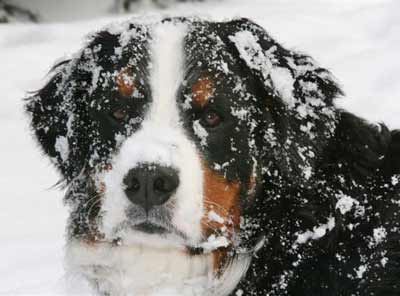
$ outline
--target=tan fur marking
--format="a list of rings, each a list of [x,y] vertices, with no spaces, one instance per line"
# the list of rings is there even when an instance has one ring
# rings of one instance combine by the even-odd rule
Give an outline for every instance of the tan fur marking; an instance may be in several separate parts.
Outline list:
[[[222,276],[225,264],[227,263],[228,259],[228,251],[230,251],[226,248],[221,248],[223,249],[219,249],[213,252],[213,266],[214,272],[218,278],[219,277]]]
[[[125,68],[121,70],[121,71],[118,75],[116,81],[118,88],[119,93],[124,97],[128,97],[132,95],[135,89],[135,84],[132,69],[128,68]]]
[[[240,183],[236,181],[234,182],[228,182],[224,177],[213,171],[206,165],[203,165],[204,177],[204,204],[205,214],[202,220],[203,230],[203,234],[207,237],[214,233],[217,235],[222,233],[227,239],[232,239],[233,234],[238,230],[240,222],[240,215],[241,211],[239,201]],[[217,274],[225,262],[228,249],[220,249],[213,252],[214,258],[214,269]],[[210,220],[210,212],[212,211],[224,220],[222,221],[218,221]]]
[[[210,77],[204,76],[199,79],[192,87],[192,91],[193,103],[198,106],[202,108],[206,105],[210,99],[214,94],[215,89],[214,87],[214,83],[211,79]]]

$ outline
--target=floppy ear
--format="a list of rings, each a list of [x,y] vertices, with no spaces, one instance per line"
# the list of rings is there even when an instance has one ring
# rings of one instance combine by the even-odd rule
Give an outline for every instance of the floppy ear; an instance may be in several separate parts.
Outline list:
[[[94,156],[90,159],[92,164],[94,158],[100,155],[94,151],[95,141],[88,140],[97,131],[95,122],[90,119],[89,110],[90,95],[100,82],[100,78],[96,80],[97,60],[93,57],[98,41],[94,40],[86,47],[75,55],[74,59],[64,61],[56,65],[51,71],[52,77],[43,88],[27,99],[26,110],[31,119],[30,123],[36,137],[45,154],[49,156],[52,162],[59,170],[66,181],[70,181],[79,175],[88,166],[87,155],[91,153]],[[103,52],[98,52],[99,57]],[[108,50],[104,46],[103,50]]]
[[[114,134],[101,131],[106,129],[100,128],[106,121],[100,111],[107,112],[99,107],[98,103],[107,100],[109,96],[115,95],[115,76],[121,68],[127,64],[131,55],[129,50],[134,46],[130,43],[126,44],[124,49],[121,53],[121,59],[115,59],[115,49],[121,46],[118,34],[113,34],[107,31],[100,31],[89,37],[84,47],[71,59],[58,64],[52,70],[52,77],[44,87],[28,99],[26,106],[27,113],[31,116],[31,125],[35,135],[44,152],[49,156],[67,182],[72,180],[83,172],[89,172],[105,162],[115,142]],[[135,26],[128,28],[139,32],[143,28]]]
[[[71,61],[67,60],[55,66],[52,70],[53,76],[45,86],[32,96],[27,99],[26,110],[30,117],[30,123],[36,137],[44,152],[49,156],[51,160],[61,172],[64,178],[68,179],[71,172],[69,157],[70,149],[70,137],[68,128],[73,118],[72,111],[68,103],[68,99],[65,92],[67,73],[70,67]]]
[[[275,153],[275,163],[280,164],[280,170],[287,173],[292,180],[300,179],[309,179],[312,175],[316,160],[320,151],[334,133],[336,118],[336,112],[333,103],[334,98],[343,94],[329,71],[318,66],[313,59],[305,55],[285,49],[268,35],[266,31],[261,27],[247,19],[240,19],[227,23],[226,29],[227,41],[236,53],[264,90],[261,100],[266,100],[265,106],[274,106],[276,110],[271,108],[262,112],[273,112],[272,116],[275,120],[275,129],[281,133],[279,137],[280,145],[271,150],[264,152],[270,156]],[[265,143],[265,147],[270,147],[269,143]],[[268,141],[268,136],[263,137]]]

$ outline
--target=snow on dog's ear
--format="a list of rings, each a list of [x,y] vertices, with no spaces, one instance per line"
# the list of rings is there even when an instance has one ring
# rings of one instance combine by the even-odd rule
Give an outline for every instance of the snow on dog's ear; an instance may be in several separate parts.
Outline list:
[[[256,79],[265,91],[265,98],[259,98],[270,102],[265,104],[277,107],[275,122],[275,132],[282,132],[277,136],[281,141],[280,145],[281,151],[276,151],[275,163],[281,163],[281,170],[286,171],[293,180],[299,176],[307,179],[311,177],[315,159],[321,146],[316,143],[325,143],[334,133],[336,118],[335,108],[333,102],[335,97],[343,94],[329,71],[318,66],[316,62],[308,56],[286,49],[268,35],[263,28],[247,19],[238,19],[227,23],[224,29],[225,41]],[[266,139],[271,139],[267,134]]]
[[[63,177],[67,179],[71,173],[70,155],[70,137],[68,129],[73,119],[73,115],[66,95],[67,81],[67,71],[69,71],[71,61],[67,60],[56,65],[51,72],[52,77],[43,88],[36,92],[34,95],[27,99],[26,109],[30,117],[30,123],[36,137],[44,152],[50,157],[52,161],[62,173]]]
[[[327,70],[318,66],[314,60],[308,56],[283,48],[280,44],[270,37],[266,31],[261,27],[248,19],[240,19],[228,23],[230,33],[228,37],[236,48],[240,57],[254,74],[274,95],[278,95],[289,107],[293,107],[298,101],[302,101],[308,96],[317,97],[329,105],[336,96],[342,95],[341,91],[330,72]]]
[[[31,118],[31,125],[38,141],[44,151],[60,171],[65,181],[70,181],[86,169],[94,167],[109,150],[100,139],[99,128],[100,122],[93,119],[93,110],[99,110],[94,98],[102,99],[105,95],[106,90],[111,91],[114,86],[112,76],[116,67],[113,54],[115,48],[118,44],[118,36],[105,31],[101,31],[89,37],[86,45],[70,59],[56,65],[51,72],[51,78],[43,88],[27,99],[26,109]]]

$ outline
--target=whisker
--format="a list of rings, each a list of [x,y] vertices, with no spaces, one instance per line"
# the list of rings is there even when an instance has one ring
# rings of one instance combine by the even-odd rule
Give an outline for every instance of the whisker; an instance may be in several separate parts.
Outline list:
[[[206,221],[202,220],[201,223],[202,226],[205,226],[212,231],[213,234],[219,235],[225,233],[229,235],[230,236],[235,234],[235,230],[228,227],[224,227],[226,228],[222,231],[220,228],[216,228],[215,225],[213,225]],[[207,239],[206,237],[205,239]],[[204,240],[204,237],[203,238]]]
[[[89,208],[89,209],[86,215],[85,216],[85,220],[86,220],[88,224],[90,234],[91,233],[95,233],[96,231],[96,229],[94,229],[93,224],[92,226],[90,215],[91,217],[91,213],[95,206],[97,206],[101,201],[102,200],[98,199],[93,202],[93,203]],[[94,200],[94,198],[91,198],[91,200]],[[86,202],[85,204],[87,204]]]
[[[99,194],[97,194],[93,196],[83,204],[83,207],[85,207],[90,203],[95,200],[98,201],[96,200],[100,200],[101,195]]]
[[[216,210],[220,210],[221,211],[225,214],[229,214],[228,210],[225,209],[225,208],[218,204],[212,201],[206,199],[205,198],[204,203],[216,208]]]

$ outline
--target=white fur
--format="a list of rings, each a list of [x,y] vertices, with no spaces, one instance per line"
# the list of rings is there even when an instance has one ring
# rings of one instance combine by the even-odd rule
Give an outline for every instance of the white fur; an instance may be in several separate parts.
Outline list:
[[[183,64],[184,60],[183,42],[187,27],[183,24],[174,24],[162,24],[156,27],[154,31],[154,41],[152,49],[153,59],[151,78],[151,83],[154,102],[150,111],[149,119],[144,125],[145,130],[148,125],[157,127],[163,132],[164,127],[167,127],[173,134],[170,139],[174,143],[170,145],[177,149],[172,153],[175,158],[173,164],[179,171],[180,183],[175,197],[177,201],[175,213],[173,217],[173,224],[188,237],[191,243],[198,243],[201,239],[201,227],[200,222],[203,215],[203,176],[200,159],[196,150],[195,146],[190,139],[186,136],[180,120],[176,101],[177,91],[182,83],[183,75]]]
[[[247,271],[251,263],[252,253],[239,254],[228,266],[220,278],[215,278],[212,254],[206,254],[193,256],[189,255],[183,250],[168,247],[164,248],[160,247],[153,248],[148,245],[113,246],[107,243],[100,243],[93,245],[89,245],[76,241],[68,243],[66,254],[68,269],[71,274],[82,274],[98,292],[102,293],[106,292],[113,296],[225,296],[230,294]],[[70,282],[80,280],[75,277],[69,277]]]
[[[106,292],[113,296],[140,296],[183,295],[187,296],[202,295],[208,295],[207,290],[211,288],[213,281],[212,259],[211,255],[190,256],[185,251],[174,248],[152,248],[147,245],[115,246],[106,243],[93,245],[88,245],[72,241],[67,248],[67,260],[68,268],[71,273],[81,273],[100,292]]]
[[[182,82],[183,56],[183,39],[185,35],[186,28],[184,24],[160,24],[154,27],[151,49],[150,79],[153,97],[150,110],[142,124],[142,128],[123,143],[113,161],[113,169],[105,174],[104,179],[106,190],[102,209],[103,215],[102,229],[108,239],[113,239],[117,235],[125,241],[137,241],[137,234],[128,229],[118,229],[127,219],[125,211],[130,204],[123,190],[122,180],[129,170],[136,167],[140,163],[156,163],[175,168],[179,171],[180,184],[175,195],[170,199],[175,201],[175,207],[172,222],[175,227],[187,236],[189,244],[197,244],[202,240],[200,222],[203,215],[203,184],[201,163],[194,144],[189,140],[180,124],[179,114],[176,101],[176,94],[179,86]]]

